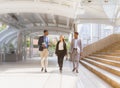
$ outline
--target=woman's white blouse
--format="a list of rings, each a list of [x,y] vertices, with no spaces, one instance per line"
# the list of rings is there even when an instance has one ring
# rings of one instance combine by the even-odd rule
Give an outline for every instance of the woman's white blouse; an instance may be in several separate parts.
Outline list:
[[[58,50],[64,50],[63,42],[61,42],[60,41]]]

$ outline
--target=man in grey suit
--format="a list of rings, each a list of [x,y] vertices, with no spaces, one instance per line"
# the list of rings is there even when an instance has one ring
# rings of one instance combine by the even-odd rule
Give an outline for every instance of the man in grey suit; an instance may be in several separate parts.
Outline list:
[[[81,39],[78,39],[79,32],[78,34],[78,32],[74,32],[74,39],[72,39],[71,44],[71,51],[73,64],[73,71],[72,69],[73,73],[76,69],[76,73],[78,73],[79,61],[81,54],[82,56],[82,50],[83,52],[82,47]]]

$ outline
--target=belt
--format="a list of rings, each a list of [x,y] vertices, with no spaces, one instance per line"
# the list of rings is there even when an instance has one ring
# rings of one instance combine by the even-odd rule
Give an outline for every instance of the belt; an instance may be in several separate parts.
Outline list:
[[[48,49],[46,47],[42,49]]]
[[[72,48],[75,50],[77,50],[77,48]]]

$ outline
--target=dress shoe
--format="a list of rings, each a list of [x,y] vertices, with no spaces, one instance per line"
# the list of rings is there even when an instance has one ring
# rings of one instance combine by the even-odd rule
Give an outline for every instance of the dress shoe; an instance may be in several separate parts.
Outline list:
[[[75,67],[72,71],[73,73],[75,71]]]
[[[77,73],[79,73],[77,69],[76,72]]]
[[[44,70],[42,67],[41,72]]]
[[[45,69],[45,74],[47,71],[47,69]]]
[[[60,73],[62,73],[62,70],[60,70]]]
[[[62,67],[59,68],[60,72],[61,74],[62,72]]]
[[[58,68],[61,70],[62,70],[62,67]]]

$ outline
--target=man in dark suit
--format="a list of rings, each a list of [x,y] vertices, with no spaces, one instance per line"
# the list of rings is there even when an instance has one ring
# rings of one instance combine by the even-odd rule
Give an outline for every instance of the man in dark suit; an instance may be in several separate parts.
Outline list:
[[[48,30],[44,30],[44,35],[39,37],[38,43],[39,47],[40,54],[41,58],[41,67],[42,67],[41,71],[45,70],[46,73],[47,71],[48,59],[47,58],[49,53],[48,50],[49,39],[48,36]]]

